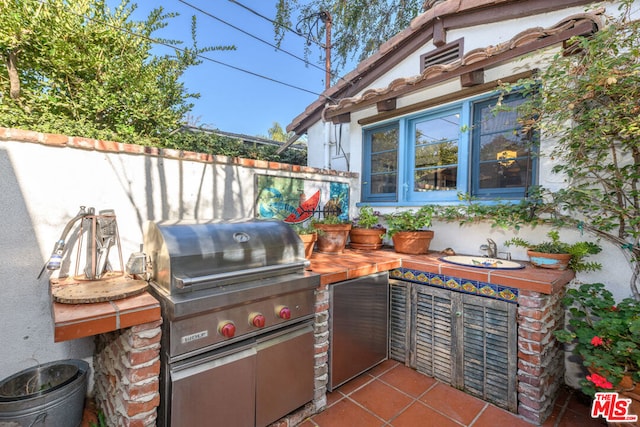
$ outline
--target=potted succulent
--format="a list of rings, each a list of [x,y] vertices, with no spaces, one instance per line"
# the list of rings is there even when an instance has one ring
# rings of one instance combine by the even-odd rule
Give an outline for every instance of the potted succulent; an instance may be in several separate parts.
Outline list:
[[[432,205],[425,205],[416,211],[410,210],[398,211],[384,216],[388,228],[387,235],[392,238],[395,251],[400,253],[415,254],[423,254],[428,252],[430,244],[434,234],[432,230],[426,230],[423,228],[431,226],[434,209]]]
[[[632,298],[626,298],[616,304],[612,295],[601,282],[593,284],[583,284],[576,288],[569,289],[562,303],[570,307],[568,327],[553,333],[560,342],[575,344],[573,352],[582,358],[583,364],[588,372],[581,384],[582,392],[592,396],[597,392],[617,391],[626,397],[633,399],[629,413],[640,415],[640,355],[640,304]]]
[[[350,229],[353,227],[350,221],[341,219],[338,215],[332,214],[325,214],[325,216],[322,220],[314,219],[312,221],[312,225],[318,232],[317,247],[317,251],[322,253],[335,254],[342,253],[346,245]]]
[[[569,268],[577,272],[582,271],[593,271],[601,269],[601,265],[596,262],[588,262],[584,260],[587,256],[601,252],[601,248],[598,244],[591,242],[578,242],[571,244],[560,241],[558,230],[551,230],[547,234],[550,240],[537,244],[533,244],[517,236],[504,242],[505,246],[517,246],[525,248],[532,264],[538,267],[562,270]]]
[[[318,235],[317,230],[310,225],[309,222],[302,222],[304,223],[291,224],[292,228],[298,235],[302,241],[304,245],[305,254],[305,258],[308,259],[311,257]]]
[[[351,230],[349,234],[350,240],[350,247],[354,249],[367,250],[377,250],[382,247],[382,243],[386,230],[379,222],[380,213],[373,210],[372,206],[364,205],[359,210],[359,216],[354,219]]]

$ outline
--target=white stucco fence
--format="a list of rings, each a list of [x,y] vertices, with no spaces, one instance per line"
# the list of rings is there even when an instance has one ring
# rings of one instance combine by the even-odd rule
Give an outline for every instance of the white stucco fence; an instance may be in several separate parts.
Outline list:
[[[2,294],[0,301],[0,380],[19,371],[41,363],[69,358],[79,358],[91,361],[94,341],[90,338],[54,343],[48,271],[38,280],[38,275],[68,221],[78,213],[80,206],[115,210],[125,264],[131,253],[139,251],[143,241],[142,226],[146,220],[209,219],[255,217],[255,174],[300,178],[307,180],[352,183],[354,174],[324,174],[315,169],[303,167],[301,172],[293,172],[282,165],[258,161],[258,167],[245,166],[233,159],[224,157],[211,161],[195,161],[138,153],[99,151],[8,139],[5,131],[4,140],[0,137],[0,212],[2,220],[0,236],[0,287]],[[75,266],[73,231],[69,236],[63,268],[73,275]],[[29,138],[38,138],[43,135],[30,132]],[[92,139],[82,142],[91,145]]]

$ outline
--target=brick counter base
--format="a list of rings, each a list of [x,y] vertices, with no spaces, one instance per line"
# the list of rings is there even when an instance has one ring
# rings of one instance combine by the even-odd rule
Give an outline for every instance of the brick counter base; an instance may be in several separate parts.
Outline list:
[[[160,362],[159,357],[162,320],[113,332],[97,335],[95,339],[96,347],[94,358],[94,389],[96,405],[104,415],[108,426],[129,427],[147,427],[156,425],[157,409],[160,400],[159,391],[159,382]]]

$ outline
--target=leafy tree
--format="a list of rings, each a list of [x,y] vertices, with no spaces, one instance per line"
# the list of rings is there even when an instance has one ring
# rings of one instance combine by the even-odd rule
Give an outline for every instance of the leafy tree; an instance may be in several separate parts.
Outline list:
[[[516,86],[529,88],[531,99],[522,105],[521,117],[529,117],[524,126],[540,132],[555,143],[547,155],[556,162],[555,172],[566,178],[566,187],[558,191],[543,190],[541,196],[548,206],[555,206],[554,218],[560,223],[576,225],[616,244],[632,266],[631,291],[634,298],[640,301],[640,102],[640,21],[632,19],[630,15],[634,0],[622,0],[619,18],[609,18],[608,25],[589,37],[571,40],[572,55],[557,54],[537,78],[520,81]]]
[[[273,122],[273,126],[268,129],[268,135],[269,139],[276,141],[282,142],[286,142],[291,135],[292,137],[292,133],[288,134],[282,127],[278,122]]]
[[[157,143],[172,130],[180,126],[181,119],[193,108],[190,99],[197,98],[199,94],[189,93],[179,79],[187,68],[199,64],[198,55],[207,51],[234,48],[229,46],[198,48],[195,39],[195,16],[192,21],[193,46],[175,49],[173,55],[155,56],[151,54],[154,32],[164,27],[175,14],[163,12],[161,7],[153,10],[144,22],[129,20],[135,7],[125,0],[112,12],[103,0],[0,0],[0,54],[6,67],[0,71],[0,124],[4,126],[139,143]],[[175,46],[181,42],[170,40],[157,41]]]
[[[331,47],[334,58],[333,69],[342,70],[348,61],[355,59],[361,61],[377,50],[379,46],[401,31],[409,26],[410,21],[422,11],[424,0],[313,0],[302,2],[298,0],[277,0],[277,10],[275,30],[277,42],[281,42],[286,34],[285,28],[297,28],[305,35],[321,44],[324,43],[326,27],[321,12],[328,12],[332,22]],[[294,18],[299,19],[295,26],[291,22]]]

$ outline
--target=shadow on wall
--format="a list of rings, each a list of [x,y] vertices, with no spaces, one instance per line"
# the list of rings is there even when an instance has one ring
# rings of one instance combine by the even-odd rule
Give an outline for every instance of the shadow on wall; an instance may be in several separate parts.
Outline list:
[[[144,194],[138,194],[141,188],[136,189],[135,183],[139,172],[131,170],[121,156],[113,158],[108,156],[108,162],[122,192],[129,201],[129,206],[135,214],[139,232],[142,233],[145,221],[179,220],[184,219],[206,220],[227,218],[255,217],[254,205],[247,202],[245,195],[253,193],[254,180],[242,176],[238,168],[228,164],[206,163],[199,164],[190,162],[194,166],[185,168],[185,161],[176,160],[177,170],[168,170],[165,159],[151,156],[144,156]],[[167,177],[178,176],[175,181]],[[198,182],[196,186],[189,184]]]
[[[0,301],[0,361],[0,380],[17,372],[41,363],[69,358],[90,358],[93,352],[93,341],[90,339],[54,344],[51,305],[48,287],[48,275],[44,275],[40,280],[36,279],[40,268],[45,262],[41,255],[52,249],[47,247],[43,252],[39,246],[29,211],[9,155],[6,150],[0,150],[0,214],[3,224],[0,231],[0,287],[2,294]],[[43,177],[43,183],[52,184]],[[40,171],[34,170],[29,172],[36,174]]]

